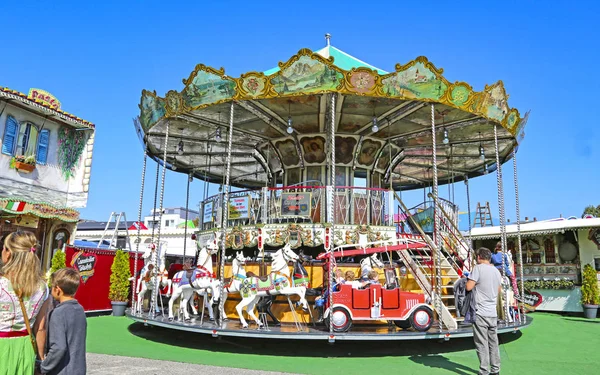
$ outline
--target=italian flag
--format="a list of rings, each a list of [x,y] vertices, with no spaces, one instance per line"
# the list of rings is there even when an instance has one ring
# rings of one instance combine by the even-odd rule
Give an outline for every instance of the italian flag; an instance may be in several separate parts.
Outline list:
[[[8,202],[5,208],[8,210],[15,212],[21,212],[24,210],[26,203],[27,202],[17,201],[12,201]]]

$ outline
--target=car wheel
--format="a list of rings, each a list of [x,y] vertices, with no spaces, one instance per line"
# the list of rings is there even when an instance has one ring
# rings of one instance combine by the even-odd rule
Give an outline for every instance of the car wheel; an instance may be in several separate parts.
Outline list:
[[[417,331],[423,332],[429,330],[433,323],[433,312],[428,307],[421,306],[416,309],[411,315],[409,320],[413,328]]]
[[[349,331],[352,325],[352,320],[347,310],[343,308],[339,307],[335,307],[332,313],[329,314],[325,320],[325,324],[328,328],[329,326],[331,318],[333,322],[333,332],[345,332]]]
[[[394,322],[397,327],[406,330],[412,327],[410,320],[395,320]]]

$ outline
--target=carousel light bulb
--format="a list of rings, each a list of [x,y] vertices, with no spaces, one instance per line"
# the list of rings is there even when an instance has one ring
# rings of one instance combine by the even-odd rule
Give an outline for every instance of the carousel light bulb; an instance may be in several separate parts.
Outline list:
[[[172,164],[172,168],[170,168],[174,171],[178,170],[177,169],[177,166],[174,164]]]
[[[180,140],[178,144],[177,151],[177,152],[179,155],[183,155],[184,153],[184,144],[182,140]]]
[[[217,128],[215,135],[215,138],[217,142],[221,142],[222,138],[221,133],[221,128]]]
[[[483,174],[486,175],[488,174],[488,166],[487,162],[485,163],[484,164],[484,169]]]
[[[444,144],[448,144],[449,142],[448,134],[448,130],[446,129],[444,129],[443,133],[444,139],[443,137],[443,142]]]
[[[290,115],[288,118],[287,125],[288,125],[287,129],[287,132],[288,134],[292,134],[294,130],[293,131],[292,123],[292,119]]]
[[[372,128],[372,132],[378,132],[379,128],[377,122],[377,117],[375,116],[373,116],[372,123],[373,123]]]
[[[480,145],[479,150],[479,156],[481,160],[485,160],[485,156],[484,149],[482,145]]]
[[[193,182],[193,174],[190,174],[188,179],[190,183]]]

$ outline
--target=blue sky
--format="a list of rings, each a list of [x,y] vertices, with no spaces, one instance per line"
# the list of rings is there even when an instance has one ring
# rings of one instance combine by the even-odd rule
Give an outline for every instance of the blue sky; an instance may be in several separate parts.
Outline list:
[[[396,63],[405,63],[422,54],[443,70],[449,81],[467,81],[477,90],[502,78],[510,96],[509,105],[523,112],[531,111],[525,139],[518,152],[522,215],[540,219],[581,214],[584,205],[600,203],[600,156],[597,108],[597,92],[600,82],[596,66],[600,56],[600,33],[596,27],[599,7],[595,2],[573,1],[540,3],[516,1],[466,3],[381,1],[356,7],[349,1],[304,1],[287,6],[285,2],[235,1],[201,2],[108,1],[98,2],[30,2],[2,0],[0,4],[3,32],[0,66],[0,85],[25,92],[34,87],[48,90],[61,100],[63,109],[95,123],[97,128],[90,194],[87,208],[81,210],[83,218],[105,220],[112,211],[126,211],[130,220],[137,216],[140,178],[143,153],[134,131],[131,119],[139,114],[138,106],[142,89],[156,90],[161,96],[171,89],[182,90],[182,81],[198,63],[224,68],[232,77],[251,70],[264,71],[287,59],[301,48],[319,49],[325,45],[323,34],[331,33],[334,46],[385,70],[391,71]],[[471,181],[471,205],[489,200],[497,217],[496,178],[491,174]],[[185,202],[185,176],[168,171],[164,206],[183,206]],[[510,161],[504,168],[508,219],[515,217],[512,166]],[[150,163],[144,214],[150,210],[155,164]],[[455,185],[456,202],[466,211],[465,184]],[[190,201],[196,204],[202,197],[202,182],[193,181]],[[423,195],[422,190],[403,194],[409,205],[417,204]],[[440,187],[441,196],[448,196],[448,187]]]

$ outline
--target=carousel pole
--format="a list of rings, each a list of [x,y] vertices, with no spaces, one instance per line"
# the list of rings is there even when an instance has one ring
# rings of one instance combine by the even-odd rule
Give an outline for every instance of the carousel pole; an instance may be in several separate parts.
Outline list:
[[[219,277],[220,279],[220,288],[219,311],[221,313],[224,309],[224,300],[223,296],[224,284],[225,260],[226,252],[225,253],[226,239],[226,228],[228,220],[229,209],[228,205],[230,186],[231,160],[231,154],[233,134],[234,116],[234,104],[233,100],[230,105],[230,111],[229,128],[227,152],[226,165],[226,170],[223,202],[222,207],[222,222],[221,242],[220,273]],[[219,313],[219,325],[222,326],[224,317]]]
[[[437,151],[435,121],[435,107],[433,103],[431,103],[431,120],[432,142],[432,168],[433,172],[432,191],[434,198],[434,220],[433,243],[435,247],[434,251],[435,273],[435,305],[438,316],[438,325],[441,332],[443,328],[441,313],[442,309],[441,292],[441,254],[439,240],[439,233],[440,221],[437,204],[438,200],[438,188]]]
[[[186,194],[186,209],[185,218],[184,233],[183,256],[184,262],[181,263],[185,263],[186,258],[187,254],[186,255],[187,243],[187,232],[188,224],[189,212],[188,214],[189,207],[189,203],[190,185],[191,181],[193,178],[193,172],[190,172],[189,177],[188,175]]]
[[[521,240],[520,219],[520,203],[519,198],[518,179],[517,170],[516,147],[513,150],[513,159],[514,181],[515,192],[516,210],[517,239],[518,245],[519,274],[521,283],[519,289],[521,300],[523,300],[524,294],[524,276],[523,261]],[[521,302],[522,307],[520,315],[520,319],[523,324],[526,320],[525,313],[524,302]]]
[[[151,297],[151,304],[150,308],[151,310],[149,314],[153,317],[155,316],[155,308],[158,289],[157,279],[156,275],[157,275],[156,271],[158,260],[158,253],[160,250],[160,245],[162,222],[163,213],[164,193],[167,159],[167,153],[169,134],[169,129],[170,125],[167,121],[165,139],[164,141],[163,164],[161,181],[160,196],[159,202],[160,202],[158,227],[157,230],[157,245],[153,255],[152,263],[154,264],[155,270],[152,276],[153,284],[154,286]]]
[[[502,269],[501,272],[503,279],[506,277],[506,267],[508,266],[506,263],[506,241],[507,243],[506,234],[505,211],[503,185],[501,164],[500,162],[497,125],[494,125],[494,134],[495,154],[497,170],[496,169],[499,213],[501,232]],[[509,320],[508,295],[508,288],[504,288],[503,297],[503,308],[505,315],[505,320]]]
[[[464,176],[464,181],[466,188],[467,205],[468,213],[468,237],[467,237],[469,249],[469,257],[471,257],[470,264],[470,269],[474,268],[475,262],[475,258],[473,255],[474,249],[473,251],[472,232],[472,220],[471,213],[470,194],[468,174]]]
[[[335,234],[335,216],[334,205],[336,173],[335,150],[335,131],[336,99],[336,94],[332,92],[330,105],[331,109],[330,115],[331,119],[330,130],[330,159],[331,163],[330,168],[330,185],[328,191],[328,203],[327,207],[328,213],[328,217],[330,224],[330,236],[329,249],[326,249],[330,252],[328,273],[329,285],[329,307],[333,306],[333,295],[334,271],[333,267],[335,263],[335,258],[333,253]],[[329,328],[331,335],[333,332],[333,309],[330,308]]]
[[[160,163],[157,162],[156,171],[156,177],[155,184],[154,197],[153,214],[152,212],[153,220],[151,239],[151,243],[154,243],[155,234],[156,220],[156,210],[158,195],[158,188],[160,172]]]
[[[136,251],[134,257],[134,271],[132,301],[132,305],[136,303],[137,299],[137,290],[138,286],[137,282],[138,278],[137,279],[138,266],[139,248],[141,241],[141,225],[139,225],[142,219],[142,213],[146,171],[148,150],[145,144],[144,151],[143,168],[142,170],[141,183],[139,204],[138,213],[138,223],[137,232]],[[141,307],[140,310],[141,313]]]

